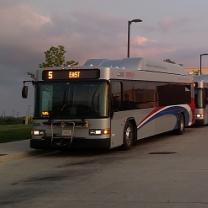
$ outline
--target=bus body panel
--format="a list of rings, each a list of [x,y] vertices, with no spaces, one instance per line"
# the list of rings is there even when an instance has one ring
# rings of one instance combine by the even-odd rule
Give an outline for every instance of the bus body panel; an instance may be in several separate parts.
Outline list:
[[[136,121],[137,129],[137,140],[145,138],[159,134],[177,129],[177,121],[179,113],[183,113],[185,121],[185,126],[192,126],[192,113],[190,105],[177,105],[175,106],[171,106],[159,108],[155,108],[135,110],[115,112],[111,121],[111,147],[115,147],[123,144],[123,131],[127,118],[133,119]]]
[[[38,144],[39,141],[39,143],[44,142],[45,139],[48,139],[49,143],[49,145],[51,145],[57,141],[61,141],[62,140],[66,142],[67,143],[68,141],[68,145],[70,148],[71,144],[72,143],[76,143],[78,140],[81,146],[83,144],[81,144],[85,139],[85,145],[91,147],[89,146],[94,146],[94,148],[98,147],[100,145],[98,144],[96,147],[96,142],[102,141],[106,140],[107,144],[109,140],[109,145],[107,145],[107,148],[110,148],[110,132],[106,135],[91,135],[89,134],[90,130],[110,129],[110,121],[109,117],[104,119],[87,119],[84,121],[88,124],[85,126],[75,126],[74,128],[73,123],[77,121],[75,120],[55,120],[52,124],[50,123],[46,124],[48,120],[34,120],[33,123],[33,128],[32,126],[33,131],[40,130],[44,131],[44,136],[32,136],[31,140],[32,139],[35,144],[36,140]]]
[[[111,120],[111,146],[112,148],[118,146],[122,145],[123,141],[123,132],[125,124],[128,118],[134,119],[136,122],[136,124],[138,124],[142,122],[142,121],[146,116],[148,114],[153,110],[151,109],[144,109],[140,110],[134,110],[124,111],[114,112],[113,116]],[[145,127],[149,128],[148,129],[148,131],[146,131],[146,135],[145,137],[153,135],[155,130],[155,121],[148,123]],[[140,135],[139,133],[138,135]],[[138,137],[137,139],[139,139]]]
[[[178,116],[181,112],[184,116],[185,122],[185,126],[189,126],[192,125],[192,112],[190,106],[186,105],[178,105],[169,107],[171,106],[161,108],[157,108],[154,110],[137,126],[138,132],[137,134],[139,139],[159,134],[177,129]],[[154,129],[154,131],[149,131],[149,129]]]

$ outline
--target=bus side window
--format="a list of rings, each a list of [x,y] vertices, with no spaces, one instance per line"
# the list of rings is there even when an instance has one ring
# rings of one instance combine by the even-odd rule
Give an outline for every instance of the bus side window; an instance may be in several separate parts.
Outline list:
[[[157,87],[158,96],[159,100],[159,106],[166,106],[171,105],[184,104],[188,102],[190,102],[191,96],[190,88],[189,90],[185,85],[173,84],[165,84]]]
[[[121,83],[117,81],[112,81],[111,84],[111,97],[112,101],[111,103],[112,111],[115,112],[120,110],[121,108]]]

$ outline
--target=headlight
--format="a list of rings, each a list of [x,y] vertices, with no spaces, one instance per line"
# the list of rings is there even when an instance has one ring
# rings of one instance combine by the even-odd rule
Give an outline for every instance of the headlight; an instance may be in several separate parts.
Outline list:
[[[45,134],[45,131],[43,130],[32,130],[31,134],[32,132],[32,135],[37,136],[41,136]]]
[[[204,115],[202,114],[196,114],[196,118],[201,119],[205,118],[204,117]]]
[[[89,132],[90,135],[109,135],[110,133],[110,129],[90,129]]]

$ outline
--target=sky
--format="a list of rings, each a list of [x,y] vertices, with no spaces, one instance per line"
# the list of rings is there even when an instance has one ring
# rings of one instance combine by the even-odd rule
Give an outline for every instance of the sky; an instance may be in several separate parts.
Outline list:
[[[82,64],[89,58],[101,58],[118,59],[127,57],[127,29],[128,21],[137,18],[142,19],[143,23],[131,23],[131,57],[146,57],[161,60],[168,58],[186,67],[199,67],[199,55],[203,53],[208,53],[208,44],[207,40],[208,34],[208,0],[111,0],[35,0],[1,0],[0,3],[0,76],[0,116],[5,115],[19,116],[33,113],[33,91],[31,86],[29,92],[29,98],[26,100],[21,98],[22,80],[29,80],[28,72],[33,73],[38,69],[39,64],[44,61],[44,52],[52,46],[63,45],[67,51],[66,55],[66,59],[73,59]],[[208,66],[208,57],[203,56],[203,66]]]

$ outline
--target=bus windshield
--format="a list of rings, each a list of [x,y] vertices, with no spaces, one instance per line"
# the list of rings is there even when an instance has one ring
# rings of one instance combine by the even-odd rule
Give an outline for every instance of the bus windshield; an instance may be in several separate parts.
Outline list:
[[[64,119],[75,119],[94,118],[98,118],[107,117],[109,112],[108,111],[108,83],[104,81],[86,81],[80,82],[48,82],[47,83],[41,82],[37,84],[36,93],[35,114],[35,118],[43,118]]]

